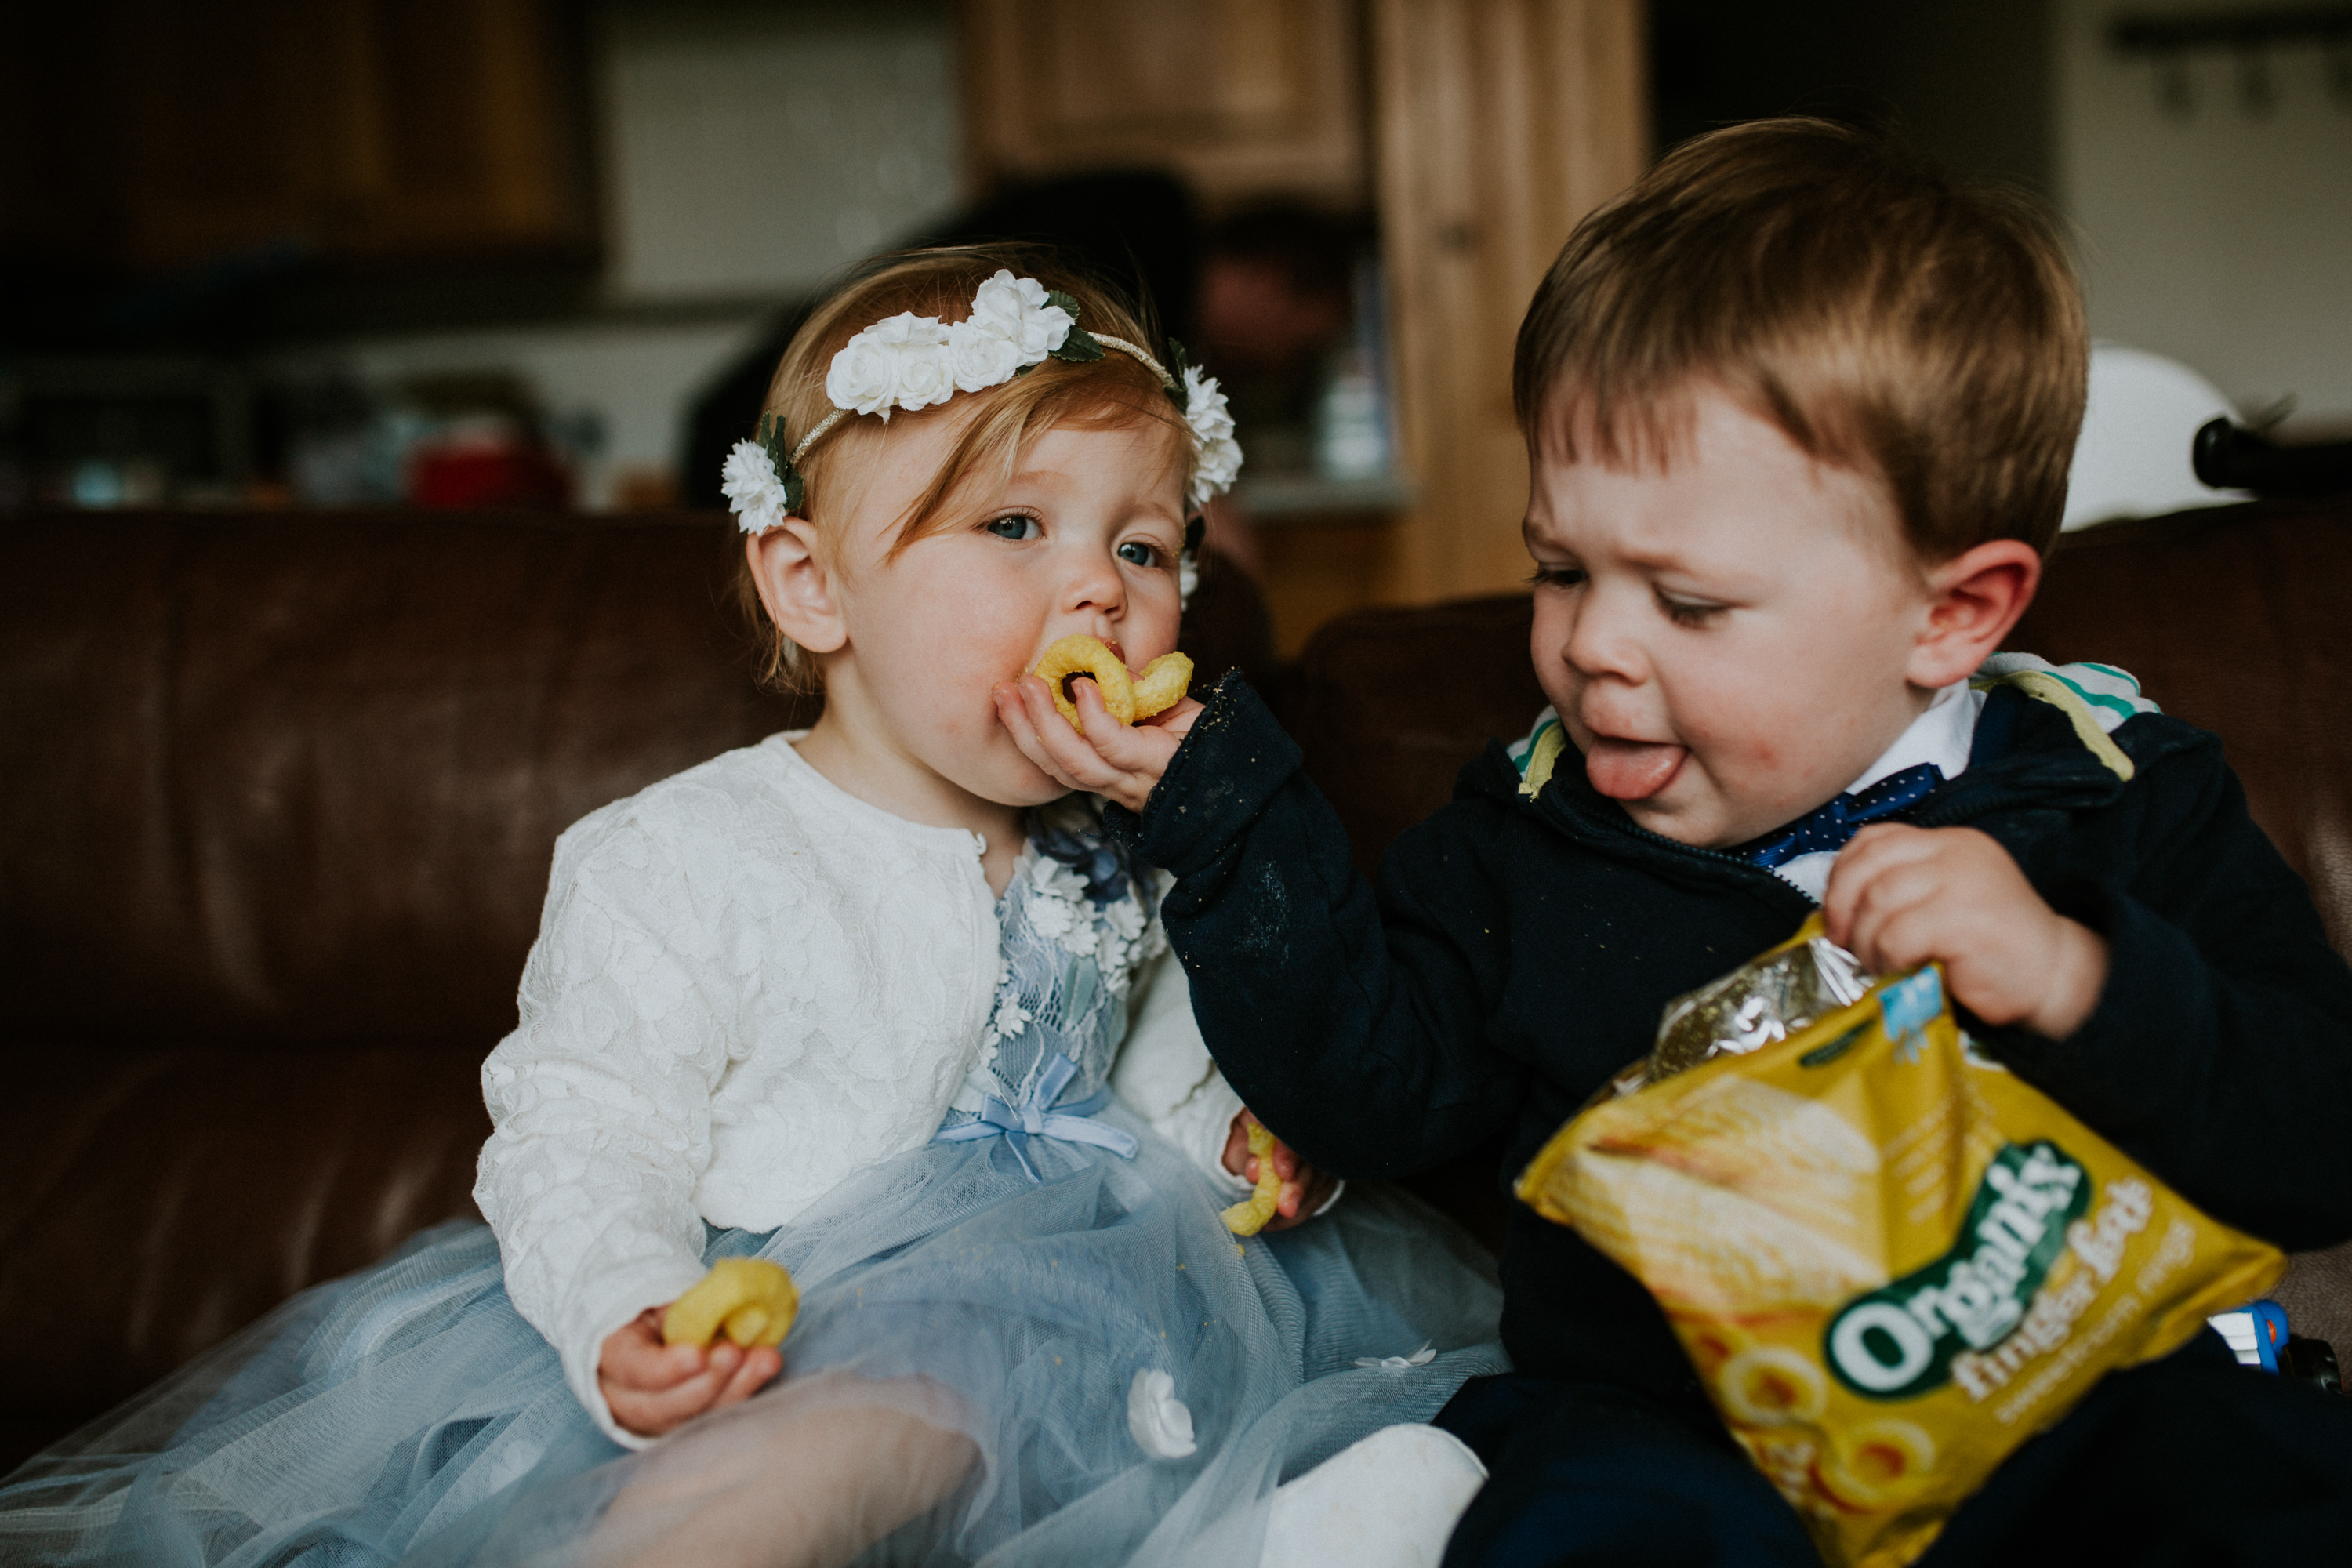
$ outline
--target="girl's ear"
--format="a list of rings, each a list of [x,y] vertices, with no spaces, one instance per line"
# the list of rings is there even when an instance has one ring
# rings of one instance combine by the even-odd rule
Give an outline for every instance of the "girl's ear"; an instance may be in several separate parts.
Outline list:
[[[1935,689],[1972,674],[2000,646],[2032,600],[2042,567],[2040,553],[2023,541],[2004,538],[1981,544],[1927,572],[1928,599],[1926,616],[1906,677],[1914,685]]]
[[[746,541],[747,558],[761,603],[777,626],[799,647],[817,656],[836,651],[847,642],[847,630],[833,571],[819,552],[814,526],[803,519],[787,516],[779,525]]]

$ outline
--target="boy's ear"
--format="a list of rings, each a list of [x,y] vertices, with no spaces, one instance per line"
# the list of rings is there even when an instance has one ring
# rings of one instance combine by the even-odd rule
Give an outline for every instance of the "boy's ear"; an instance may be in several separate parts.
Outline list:
[[[799,647],[817,656],[836,651],[847,642],[847,631],[834,572],[818,551],[814,527],[803,519],[787,516],[781,524],[746,541],[747,560],[762,605],[778,627]]]
[[[2032,600],[2042,571],[2042,555],[2024,541],[2003,539],[1982,543],[1927,572],[1927,610],[1906,677],[1914,685],[1935,689],[1967,677],[1995,652]]]

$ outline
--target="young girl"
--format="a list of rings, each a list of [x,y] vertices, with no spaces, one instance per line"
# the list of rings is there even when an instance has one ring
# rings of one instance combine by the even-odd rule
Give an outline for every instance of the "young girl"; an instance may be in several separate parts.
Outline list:
[[[820,722],[713,760],[587,816],[561,838],[515,1029],[484,1065],[493,1121],[475,1195],[490,1223],[433,1232],[373,1271],[320,1289],[19,1474],[0,1499],[0,1556],[183,1562],[843,1562],[1249,1563],[1284,1525],[1275,1488],[1372,1432],[1432,1415],[1465,1377],[1499,1369],[1494,1287],[1443,1222],[1394,1194],[1335,1192],[1282,1148],[1279,1233],[1238,1243],[1219,1215],[1255,1175],[1242,1109],[1204,1053],[1157,920],[1160,881],[1101,833],[1094,797],[1069,795],[1016,747],[996,706],[1058,637],[1090,633],[1138,668],[1176,644],[1190,520],[1239,464],[1217,389],[1101,291],[993,253],[931,252],[870,269],[814,316],[777,371],[760,441],[738,446],[727,479],[747,537],[743,584],[772,628],[770,676],[824,687]],[[661,1312],[718,1258],[751,1254],[789,1268],[803,1306],[782,1350],[663,1345]],[[1114,722],[1084,680],[1076,698],[1090,730]]]

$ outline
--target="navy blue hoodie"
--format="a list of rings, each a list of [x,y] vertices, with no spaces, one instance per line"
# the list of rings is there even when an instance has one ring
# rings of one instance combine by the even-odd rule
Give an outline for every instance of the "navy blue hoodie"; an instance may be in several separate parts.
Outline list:
[[[1452,803],[1397,839],[1370,886],[1354,869],[1339,820],[1300,770],[1300,752],[1244,682],[1231,676],[1219,685],[1139,816],[1110,807],[1111,829],[1178,879],[1162,909],[1207,1043],[1242,1099],[1308,1161],[1349,1179],[1404,1176],[1505,1136],[1504,1184],[1610,1075],[1649,1049],[1662,1005],[1790,935],[1814,905],[1769,869],[1648,833],[1590,785],[1573,753],[1531,799],[1499,743],[1464,768]],[[2329,1246],[2352,1235],[2352,973],[2330,946],[2304,886],[2252,821],[2215,736],[2158,713],[2130,718],[2111,737],[2135,768],[2128,783],[2084,745],[2064,710],[2002,687],[1989,693],[1966,770],[1904,816],[1921,826],[1972,826],[2000,842],[2048,903],[2106,938],[2112,967],[2093,1016],[2066,1042],[1970,1024],[1988,1049],[2215,1217],[2292,1249]],[[1662,1314],[1639,1283],[1574,1235],[1514,1203],[1504,1263],[1504,1341],[1521,1373],[1611,1383],[1681,1403],[1704,1397]]]

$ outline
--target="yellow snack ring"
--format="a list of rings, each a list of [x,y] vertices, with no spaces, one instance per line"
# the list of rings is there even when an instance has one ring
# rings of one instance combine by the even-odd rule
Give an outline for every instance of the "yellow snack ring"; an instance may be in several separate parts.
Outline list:
[[[1817,1469],[1817,1478],[1832,1500],[1861,1512],[1897,1506],[1921,1492],[1931,1480],[1937,1459],[1936,1445],[1927,1432],[1913,1422],[1892,1417],[1864,1422],[1832,1435],[1832,1449]]]
[[[765,1259],[730,1258],[718,1259],[705,1278],[672,1303],[663,1318],[664,1343],[708,1346],[722,1326],[730,1341],[743,1348],[781,1343],[798,1311],[798,1292],[787,1270]]]
[[[1134,683],[1134,721],[1139,721],[1171,708],[1186,695],[1193,671],[1192,660],[1181,652],[1170,652],[1151,661]]]
[[[1731,1356],[1717,1373],[1717,1387],[1724,1410],[1737,1422],[1756,1427],[1818,1422],[1826,1408],[1827,1386],[1822,1372],[1797,1351],[1782,1346],[1765,1345],[1751,1348]]]
[[[1108,713],[1122,724],[1131,724],[1136,715],[1133,679],[1125,665],[1101,640],[1087,635],[1074,635],[1058,639],[1047,648],[1034,672],[1048,685],[1057,710],[1076,728],[1084,732],[1079,712],[1064,686],[1071,676],[1085,674],[1094,679]]]
[[[1223,1210],[1222,1217],[1232,1233],[1242,1236],[1255,1235],[1275,1217],[1282,1184],[1270,1156],[1276,1140],[1262,1123],[1253,1121],[1247,1130],[1249,1151],[1259,1160],[1259,1173],[1252,1196]]]

